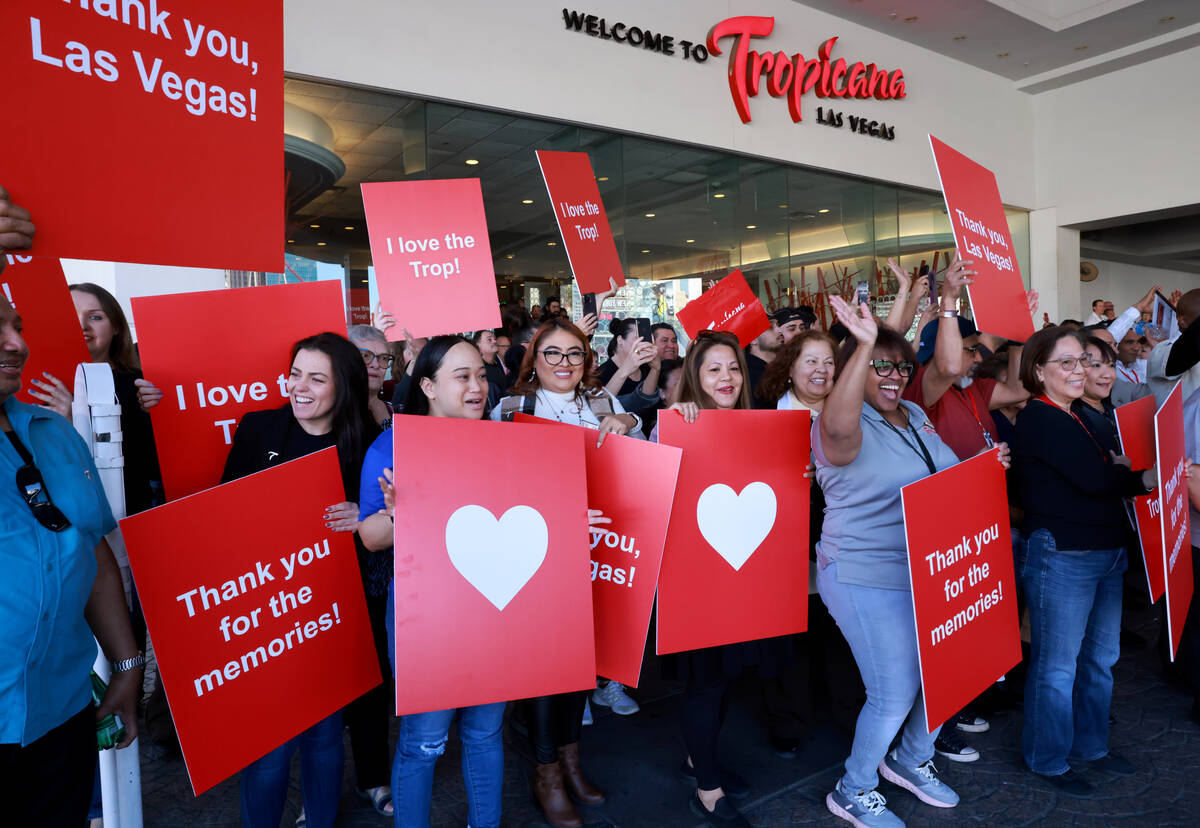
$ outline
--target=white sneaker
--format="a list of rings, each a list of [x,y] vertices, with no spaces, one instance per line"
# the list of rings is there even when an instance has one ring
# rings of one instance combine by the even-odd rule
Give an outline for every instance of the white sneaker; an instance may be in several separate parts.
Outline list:
[[[594,721],[592,712],[588,701],[585,697],[585,707],[582,718],[582,725],[587,726],[592,725]]]
[[[609,681],[605,686],[594,690],[590,699],[598,705],[609,707],[618,715],[627,716],[637,713],[640,709],[639,704],[626,694],[624,686],[617,681]]]

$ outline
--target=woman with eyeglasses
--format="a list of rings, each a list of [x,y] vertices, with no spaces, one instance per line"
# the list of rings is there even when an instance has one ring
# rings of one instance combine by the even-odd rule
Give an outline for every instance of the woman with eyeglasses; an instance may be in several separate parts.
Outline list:
[[[1025,345],[1020,376],[1033,398],[1016,419],[1014,465],[1025,546],[1018,574],[1029,606],[1031,649],[1025,691],[1022,751],[1027,768],[1065,794],[1078,796],[1090,794],[1094,785],[1081,775],[1084,768],[1124,777],[1137,771],[1130,761],[1110,752],[1108,745],[1113,666],[1119,656],[1123,574],[1128,566],[1124,544],[1127,517],[1122,499],[1148,493],[1156,487],[1156,469],[1136,470],[1085,425],[1085,401],[1092,361],[1087,340],[1078,332],[1060,325],[1037,332]],[[1102,393],[1102,384],[1093,379],[1092,394]]]
[[[337,448],[345,501],[327,507],[324,514],[325,526],[336,532],[358,531],[359,476],[366,449],[380,432],[367,407],[368,374],[360,350],[341,335],[326,332],[300,340],[293,346],[286,388],[290,401],[281,408],[247,413],[237,425],[221,482],[234,480],[333,446]],[[342,714],[339,710],[244,768],[240,781],[242,825],[248,828],[278,828],[286,802],[292,755],[299,749],[305,823],[310,828],[332,828],[337,815],[343,769]],[[386,781],[386,720],[384,726],[384,775]]]
[[[730,800],[750,796],[749,782],[718,763],[718,738],[729,704],[729,682],[750,669],[765,680],[775,676],[793,661],[790,640],[784,637],[702,649],[663,657],[664,675],[685,682],[681,727],[687,754],[679,772],[697,786],[689,801],[690,812],[714,826],[750,826]],[[659,414],[659,423],[676,411],[688,423],[693,423],[708,410],[750,410],[747,361],[736,336],[725,332],[701,331],[689,346],[672,404]],[[658,424],[649,439],[658,441]]]
[[[940,780],[932,760],[939,728],[929,733],[926,726],[900,488],[958,463],[957,456],[937,435],[920,406],[901,398],[916,365],[912,346],[898,333],[879,324],[865,303],[856,311],[836,295],[830,299],[837,316],[852,335],[838,350],[836,381],[812,430],[817,479],[827,503],[818,554],[817,591],[850,645],[866,690],[866,702],[859,714],[844,774],[825,800],[833,815],[857,825],[903,825],[876,789],[879,774],[932,806],[947,808],[957,805],[959,796]],[[888,751],[899,731],[898,747]]]
[[[593,355],[585,333],[565,317],[557,316],[546,321],[537,331],[524,354],[516,383],[489,415],[492,420],[512,421],[517,412],[597,430],[599,445],[608,434],[625,435],[640,427],[640,419],[625,412],[615,397],[601,387],[593,369]],[[550,824],[556,828],[577,828],[584,823],[571,800],[585,804],[602,804],[606,795],[585,777],[580,767],[579,748],[587,691],[532,698],[526,706],[526,720],[537,763],[533,786],[535,797]]]
[[[371,415],[382,431],[391,427],[392,413],[391,403],[380,398],[380,392],[385,382],[390,376],[395,357],[390,351],[389,344],[384,333],[379,329],[369,325],[355,325],[348,330],[348,339],[359,349],[367,369],[368,383],[368,402]]]

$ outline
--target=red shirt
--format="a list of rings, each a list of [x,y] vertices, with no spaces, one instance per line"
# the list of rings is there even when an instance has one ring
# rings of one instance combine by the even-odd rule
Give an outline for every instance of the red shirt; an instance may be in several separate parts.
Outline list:
[[[923,392],[923,380],[928,364],[918,367],[904,391],[902,397],[919,405],[925,410],[941,439],[963,460],[974,456],[989,446],[988,440],[984,437],[985,430],[994,443],[996,439],[994,424],[990,415],[989,402],[997,382],[993,379],[976,379],[965,390],[953,384],[932,407],[926,404]]]

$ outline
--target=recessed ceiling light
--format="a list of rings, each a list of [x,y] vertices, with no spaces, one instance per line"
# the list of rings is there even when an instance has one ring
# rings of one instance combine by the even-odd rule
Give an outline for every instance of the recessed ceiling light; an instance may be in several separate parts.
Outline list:
[[[317,242],[317,246],[326,246],[326,242]]]
[[[750,224],[752,225],[746,225],[746,229],[750,229],[751,230],[756,229],[756,225]]]
[[[647,254],[651,252],[649,249],[643,249],[640,251],[644,254]]]
[[[657,215],[654,213],[648,213],[644,214],[646,218],[653,218]]]
[[[787,235],[786,232],[782,231],[776,231],[775,235],[779,236],[783,236]]]
[[[313,223],[309,225],[310,227],[315,229],[319,229],[320,225],[316,223]]]
[[[1076,51],[1082,51],[1088,49],[1088,47],[1085,43],[1085,45],[1081,45],[1074,47],[1075,52]]]
[[[346,225],[348,226],[344,226],[344,230],[353,230],[356,228],[352,225]]]
[[[713,198],[723,198],[727,195],[723,193],[714,193]]]
[[[547,241],[547,246],[556,246],[557,243],[553,241],[549,241],[548,243]]]
[[[609,180],[609,177],[605,176],[597,178],[597,181],[603,182]]]
[[[515,254],[511,254],[511,253],[506,255],[506,258],[510,260],[514,258],[515,258]]]
[[[818,210],[818,213],[824,214],[829,212],[829,208],[822,208]]]
[[[289,239],[286,241],[290,244],[294,244],[296,242],[292,239]]]
[[[785,204],[780,204],[777,206],[781,209],[787,209],[787,205]]]
[[[1012,53],[1008,52],[1000,52],[996,54],[998,58],[1007,58]]]
[[[695,240],[693,239],[686,239],[685,242],[689,244],[694,243]]]
[[[472,166],[477,165],[481,162],[476,159],[466,159],[464,164]]]
[[[957,35],[952,39],[955,41],[961,41],[967,39],[967,35],[963,34],[959,34],[961,35]]]
[[[532,204],[534,200],[530,199],[523,199],[521,204]]]

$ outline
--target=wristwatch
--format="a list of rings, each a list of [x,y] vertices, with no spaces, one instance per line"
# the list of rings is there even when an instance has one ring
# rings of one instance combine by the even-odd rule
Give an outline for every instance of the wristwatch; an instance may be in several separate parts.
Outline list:
[[[145,656],[143,652],[139,651],[136,657],[114,662],[112,662],[112,673],[120,673],[145,666]]]

